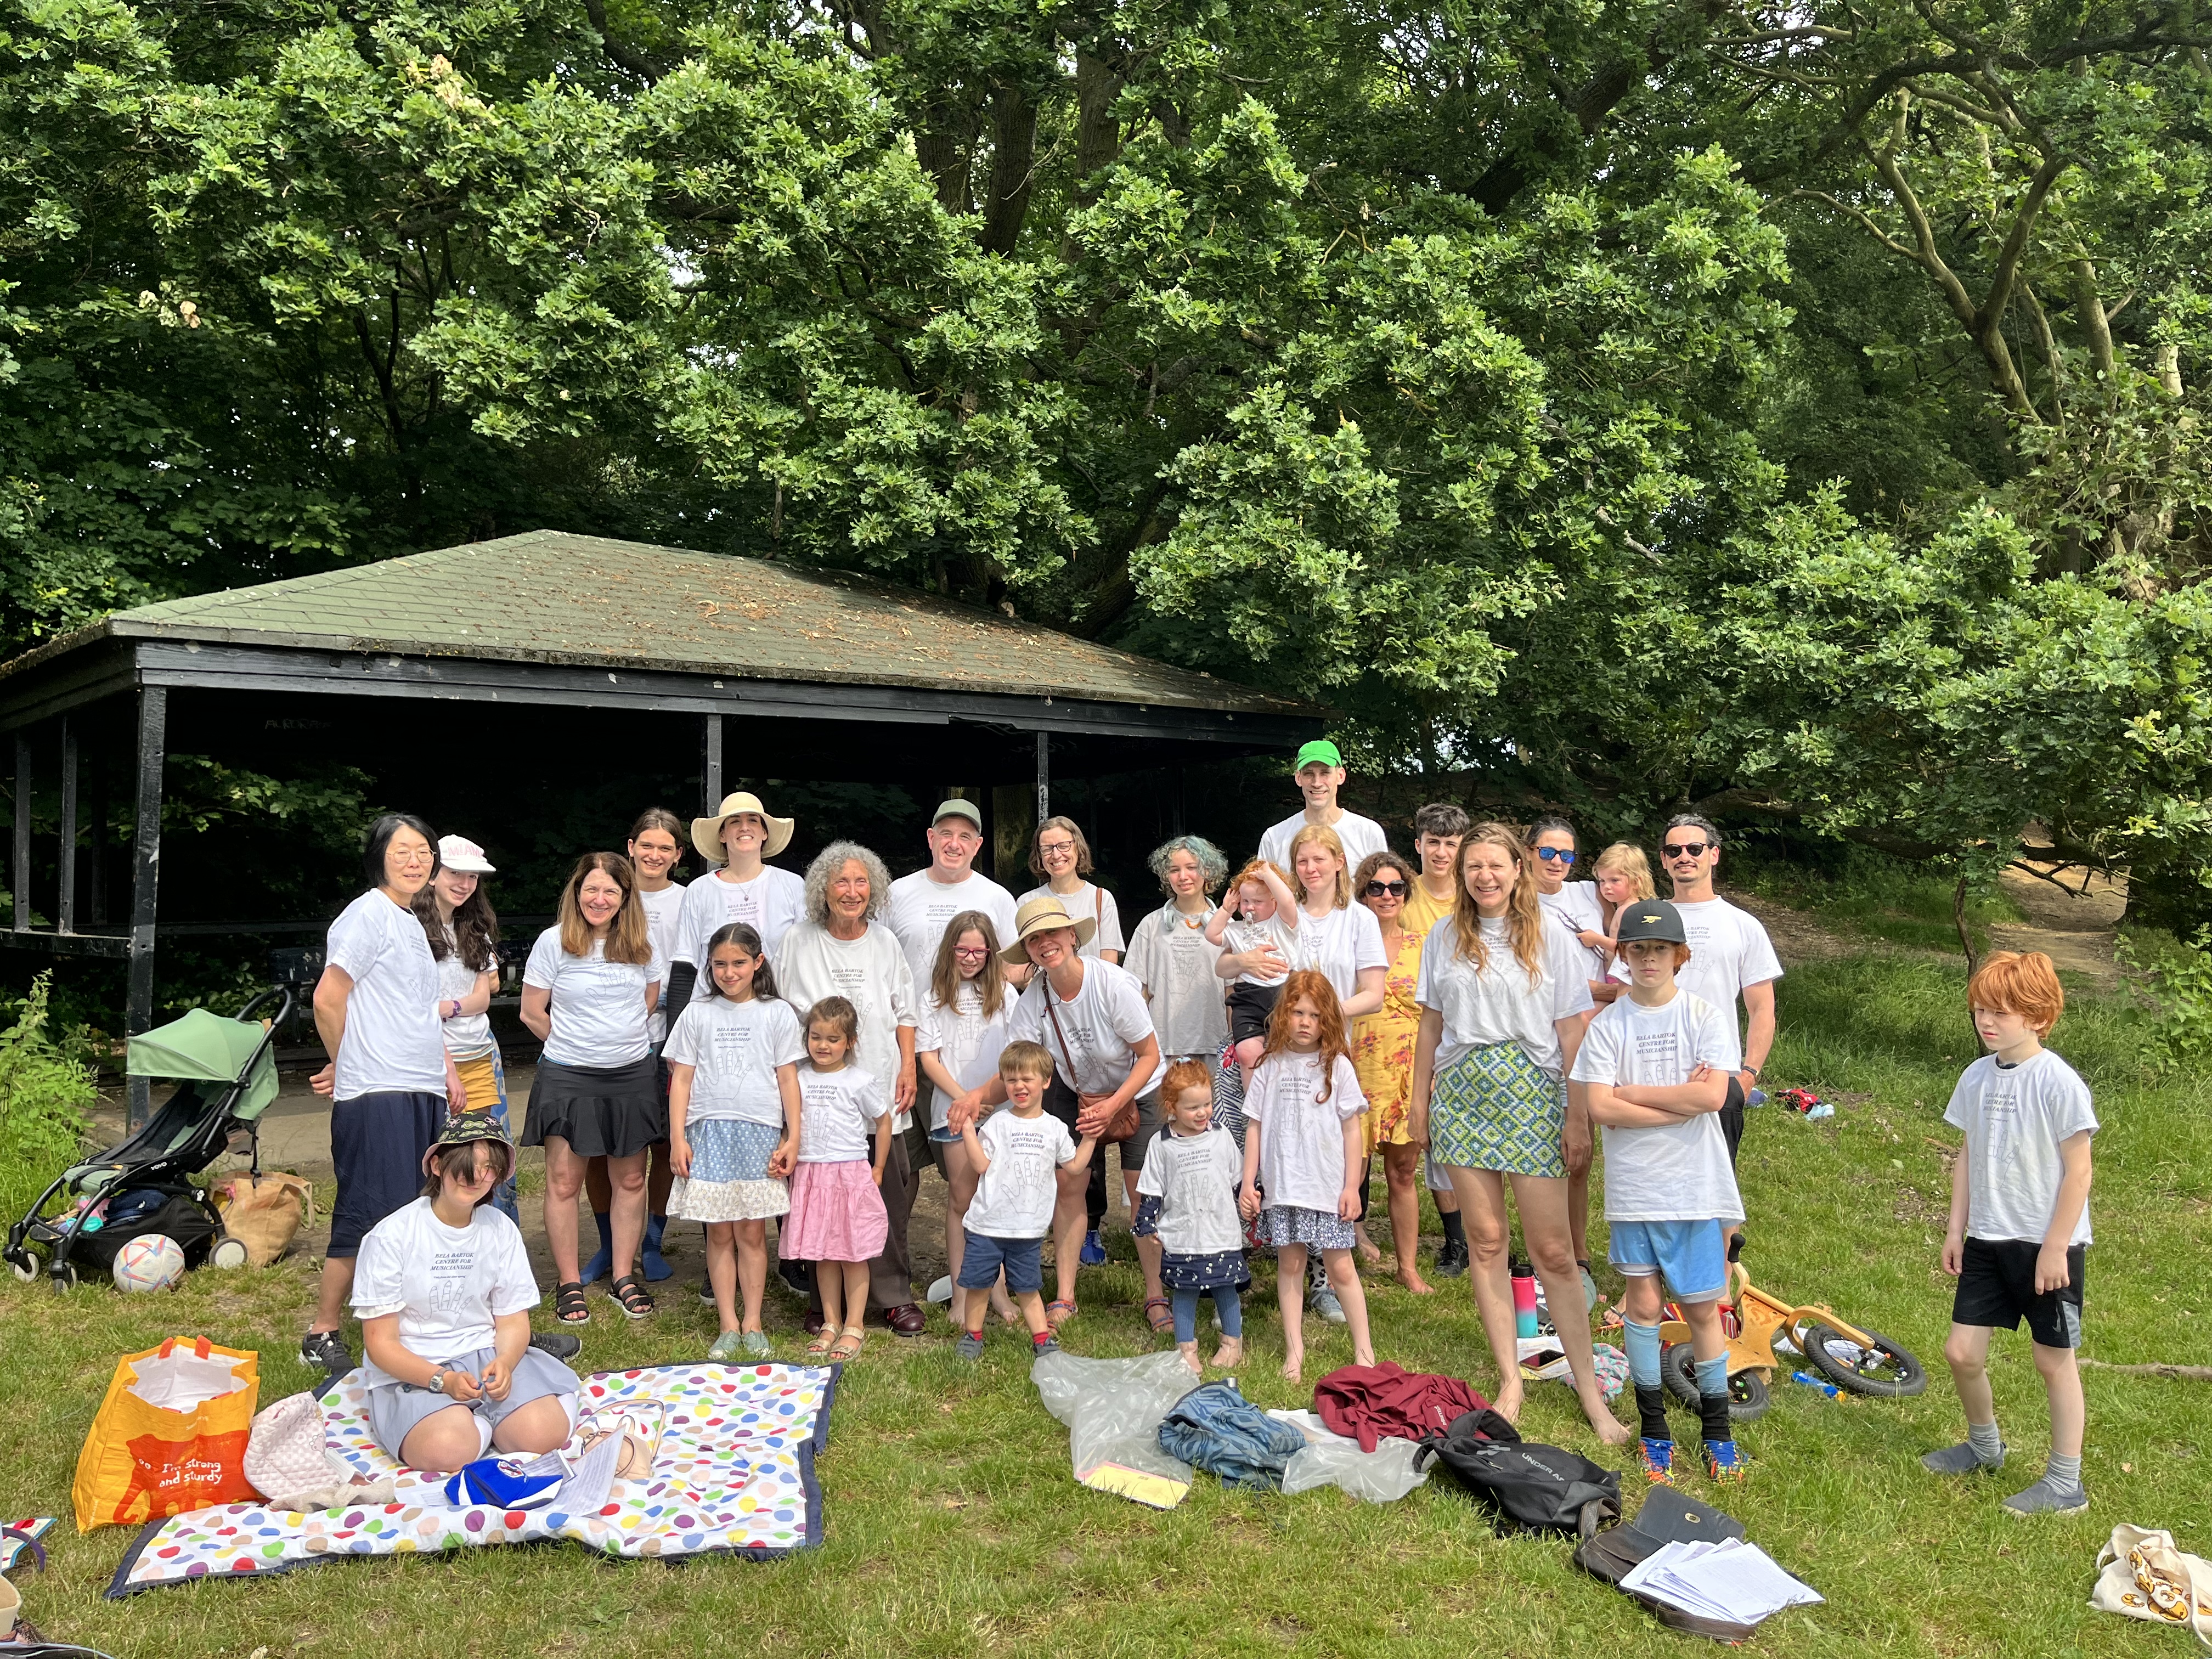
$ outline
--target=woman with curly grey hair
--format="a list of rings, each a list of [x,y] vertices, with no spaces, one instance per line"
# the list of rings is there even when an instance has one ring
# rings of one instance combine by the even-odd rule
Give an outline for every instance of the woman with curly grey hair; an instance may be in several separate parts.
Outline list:
[[[915,1297],[907,1241],[908,1224],[918,1182],[907,1144],[915,1094],[915,1042],[920,1009],[912,969],[897,938],[881,915],[891,886],[888,871],[877,854],[854,842],[839,840],[823,848],[805,872],[804,915],[786,934],[774,957],[775,975],[785,998],[801,1013],[827,997],[842,996],[858,1013],[859,1033],[853,1060],[861,1069],[890,1084],[896,1114],[893,1139],[882,1179],[882,1195],[890,1225],[885,1249],[870,1263],[871,1297],[891,1330],[902,1336],[919,1335],[927,1322]]]
[[[1210,897],[1228,877],[1225,856],[1207,840],[1188,834],[1170,839],[1152,854],[1148,861],[1170,902],[1144,917],[1133,931],[1125,966],[1141,981],[1164,1059],[1170,1063],[1185,1059],[1216,1062],[1228,1032],[1222,985],[1214,970],[1221,948],[1206,943],[1203,930],[1214,908]]]

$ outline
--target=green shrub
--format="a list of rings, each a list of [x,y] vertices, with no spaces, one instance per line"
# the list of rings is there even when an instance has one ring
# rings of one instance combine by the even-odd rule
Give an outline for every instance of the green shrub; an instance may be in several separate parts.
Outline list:
[[[2133,930],[2123,933],[2115,941],[2115,954],[2124,965],[2143,975],[2154,988],[2157,1012],[2147,1044],[2152,1066],[2160,1076],[2183,1070],[2202,1073],[2207,1056],[2212,1056],[2212,927],[2200,927],[2187,939],[2161,949],[2162,937]]]
[[[84,1066],[59,1051],[47,1030],[50,974],[40,974],[16,1010],[16,1023],[0,1031],[0,1216],[10,1221],[78,1154],[89,1128],[88,1111],[96,1096],[92,1076]]]

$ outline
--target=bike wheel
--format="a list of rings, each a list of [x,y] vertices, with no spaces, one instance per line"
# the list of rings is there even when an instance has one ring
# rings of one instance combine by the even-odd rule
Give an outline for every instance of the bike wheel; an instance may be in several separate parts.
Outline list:
[[[1702,1402],[1696,1379],[1694,1354],[1689,1343],[1667,1345],[1662,1353],[1662,1376],[1666,1389],[1678,1402],[1692,1410],[1699,1409]],[[1771,1401],[1765,1382],[1754,1371],[1744,1370],[1729,1376],[1731,1423],[1749,1422],[1765,1415]]]
[[[1896,1398],[1915,1397],[1924,1392],[1928,1379],[1923,1367],[1910,1351],[1877,1333],[1869,1332],[1874,1346],[1863,1349],[1826,1324],[1815,1322],[1807,1333],[1806,1357],[1818,1373],[1844,1391],[1863,1395]]]

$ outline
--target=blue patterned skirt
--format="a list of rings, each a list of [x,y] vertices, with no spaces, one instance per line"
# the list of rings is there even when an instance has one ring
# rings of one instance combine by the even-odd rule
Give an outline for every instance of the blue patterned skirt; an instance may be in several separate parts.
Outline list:
[[[1224,1286],[1238,1287],[1249,1283],[1243,1249],[1237,1249],[1217,1253],[1200,1255],[1164,1254],[1160,1275],[1164,1286],[1170,1291],[1201,1291]]]
[[[672,1183],[666,1212],[669,1218],[713,1223],[765,1219],[787,1214],[791,1205],[787,1182],[767,1176],[768,1162],[782,1138],[782,1127],[727,1119],[709,1119],[685,1124],[685,1137],[691,1152],[691,1174]]]
[[[1262,1209],[1258,1226],[1263,1241],[1279,1249],[1287,1246],[1301,1245],[1315,1250],[1352,1249],[1356,1244],[1355,1224],[1340,1218],[1332,1212],[1285,1204]]]
[[[1431,1156],[1438,1165],[1555,1178],[1567,1176],[1563,1151],[1567,1102],[1565,1080],[1539,1067],[1517,1041],[1475,1048],[1456,1060],[1437,1078],[1431,1097],[1430,1133]]]

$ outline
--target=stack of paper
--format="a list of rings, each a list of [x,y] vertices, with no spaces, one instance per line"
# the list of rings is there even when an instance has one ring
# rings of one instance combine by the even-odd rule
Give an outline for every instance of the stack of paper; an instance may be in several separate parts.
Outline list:
[[[1737,1538],[1713,1542],[1668,1542],[1620,1579],[1621,1587],[1693,1613],[1744,1625],[1755,1625],[1787,1606],[1820,1603],[1825,1599],[1784,1571],[1756,1546]]]

